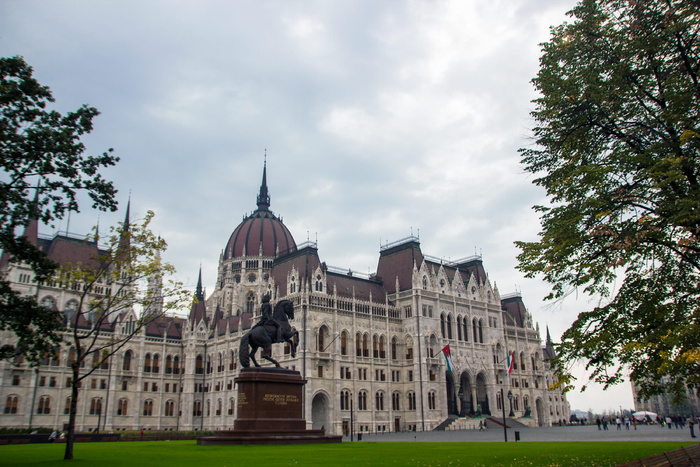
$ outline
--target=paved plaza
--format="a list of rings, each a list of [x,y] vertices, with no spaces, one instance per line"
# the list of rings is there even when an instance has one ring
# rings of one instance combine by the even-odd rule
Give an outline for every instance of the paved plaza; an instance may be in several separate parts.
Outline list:
[[[689,428],[681,429],[653,426],[637,426],[636,430],[632,427],[627,431],[623,425],[622,430],[617,430],[616,426],[609,426],[609,430],[599,430],[596,425],[588,426],[575,426],[507,429],[508,442],[515,442],[515,431],[519,432],[521,442],[584,441],[699,441],[700,437],[695,439],[691,438]],[[362,434],[362,442],[504,442],[504,434],[503,427],[491,427],[485,431],[471,430],[427,432],[411,432],[376,434]],[[342,442],[350,442],[350,437],[344,437]],[[700,436],[696,427],[696,436]]]

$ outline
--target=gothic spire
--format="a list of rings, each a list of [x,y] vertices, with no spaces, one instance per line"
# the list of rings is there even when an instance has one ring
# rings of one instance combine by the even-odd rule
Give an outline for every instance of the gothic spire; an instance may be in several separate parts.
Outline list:
[[[270,204],[270,196],[268,190],[266,178],[266,155],[264,165],[262,180],[259,193],[257,197],[257,202],[258,210],[269,210]]]
[[[195,295],[198,301],[204,301],[203,289],[202,284],[202,273],[201,266],[200,264],[199,272],[198,281],[195,292]]]

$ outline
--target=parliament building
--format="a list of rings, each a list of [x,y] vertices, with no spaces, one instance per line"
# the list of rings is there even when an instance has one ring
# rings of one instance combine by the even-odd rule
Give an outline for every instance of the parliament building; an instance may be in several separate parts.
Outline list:
[[[376,273],[366,275],[331,267],[321,260],[315,242],[297,244],[291,232],[271,210],[265,166],[257,199],[257,208],[236,227],[221,252],[217,271],[204,271],[217,277],[213,292],[205,293],[200,270],[195,300],[186,318],[171,317],[151,323],[84,381],[78,399],[77,430],[232,430],[237,410],[235,379],[241,367],[238,357],[240,339],[258,321],[263,295],[270,294],[273,304],[284,298],[295,304],[294,328],[299,331],[298,350],[292,358],[289,344],[273,345],[273,355],[284,367],[296,370],[306,379],[304,409],[308,427],[336,434],[417,430],[476,428],[481,417],[501,418],[504,409],[508,417],[530,426],[548,426],[570,418],[570,406],[560,390],[551,388],[554,375],[547,360],[554,355],[548,332],[544,342],[519,294],[502,295],[487,277],[480,255],[449,262],[423,253],[419,238],[411,236],[380,247]],[[0,362],[0,427],[63,429],[68,420],[71,347],[64,343],[34,369],[21,359]],[[12,263],[3,252],[0,272],[16,289],[36,297],[41,304],[72,316],[76,302],[71,289],[49,281],[38,285],[29,266]],[[26,236],[56,261],[63,264],[96,252],[99,246],[69,235],[39,236],[36,222],[27,227]],[[105,340],[113,333],[125,333],[137,315],[133,311],[118,317],[102,334]],[[442,351],[449,347],[454,368],[449,372]],[[13,343],[13,334],[0,330],[0,344]],[[505,364],[508,355],[515,356],[511,373]],[[89,326],[88,322],[66,319],[75,326]]]

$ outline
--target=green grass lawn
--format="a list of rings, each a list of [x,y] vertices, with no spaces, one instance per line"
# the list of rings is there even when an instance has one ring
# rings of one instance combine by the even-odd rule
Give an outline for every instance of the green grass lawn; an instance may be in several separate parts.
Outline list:
[[[567,442],[489,443],[378,443],[371,442],[328,444],[272,446],[198,446],[195,441],[149,441],[141,442],[75,443],[73,461],[63,461],[64,444],[33,444],[0,446],[0,466],[33,466],[71,465],[108,467],[113,466],[162,466],[166,467],[185,466],[290,466],[297,465],[301,467],[350,465],[367,466],[450,466],[460,465],[481,466],[611,466],[693,444],[688,442]]]

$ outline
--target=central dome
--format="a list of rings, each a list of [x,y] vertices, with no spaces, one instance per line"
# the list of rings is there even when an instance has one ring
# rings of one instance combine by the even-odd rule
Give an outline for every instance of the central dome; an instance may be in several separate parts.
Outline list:
[[[270,201],[266,180],[266,163],[263,172],[263,179],[257,199],[258,209],[244,220],[233,232],[224,251],[224,260],[246,256],[257,256],[274,257],[280,254],[296,251],[296,244],[290,232],[280,219],[269,209]]]

